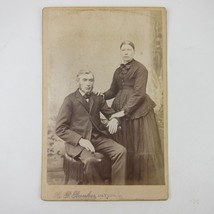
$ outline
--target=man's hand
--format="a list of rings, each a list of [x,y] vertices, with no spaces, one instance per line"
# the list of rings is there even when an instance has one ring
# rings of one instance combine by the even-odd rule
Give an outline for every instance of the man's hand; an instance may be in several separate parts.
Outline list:
[[[109,133],[112,134],[116,133],[117,132],[118,124],[118,120],[114,118],[110,120],[107,125]]]
[[[95,151],[95,149],[91,142],[89,140],[81,138],[79,141],[79,145],[83,147],[89,151],[91,151],[93,154]]]

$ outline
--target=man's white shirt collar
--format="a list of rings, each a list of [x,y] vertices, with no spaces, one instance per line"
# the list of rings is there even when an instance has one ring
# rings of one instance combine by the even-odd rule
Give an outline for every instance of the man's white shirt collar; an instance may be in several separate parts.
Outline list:
[[[80,94],[84,97],[84,95],[87,93],[85,93],[81,90],[79,89]],[[89,100],[90,99],[86,99],[87,103]]]
[[[80,94],[83,96],[86,94],[81,90],[79,89]]]

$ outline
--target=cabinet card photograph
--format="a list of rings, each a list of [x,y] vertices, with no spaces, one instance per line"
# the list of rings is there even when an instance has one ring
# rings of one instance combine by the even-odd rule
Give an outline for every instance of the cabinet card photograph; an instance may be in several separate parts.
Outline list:
[[[85,201],[166,200],[168,196],[168,171],[167,138],[168,134],[167,121],[167,50],[166,9],[159,7],[48,7],[43,9],[43,117],[42,172],[42,200]]]

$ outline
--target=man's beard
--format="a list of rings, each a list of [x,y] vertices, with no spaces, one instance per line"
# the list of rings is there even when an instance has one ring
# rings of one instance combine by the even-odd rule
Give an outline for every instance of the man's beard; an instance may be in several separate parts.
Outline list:
[[[86,94],[89,95],[91,94],[93,90],[93,85],[90,90],[91,91],[84,91],[80,86],[80,90]]]

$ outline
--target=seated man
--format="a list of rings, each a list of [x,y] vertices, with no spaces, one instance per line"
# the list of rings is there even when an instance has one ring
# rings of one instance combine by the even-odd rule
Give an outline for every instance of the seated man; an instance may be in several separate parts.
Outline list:
[[[81,70],[77,76],[77,80],[79,88],[73,93],[72,93],[65,98],[58,115],[56,126],[56,135],[66,142],[65,147],[67,154],[74,158],[81,160],[84,164],[84,173],[87,184],[101,184],[102,180],[97,165],[97,161],[93,154],[95,151],[101,153],[110,158],[112,166],[111,175],[112,184],[125,184],[126,154],[126,150],[125,148],[108,137],[108,132],[100,120],[100,111],[109,119],[115,111],[111,108],[107,106],[106,102],[102,96],[98,96],[93,93],[94,76],[92,72],[85,70]],[[118,123],[118,119],[114,118],[109,121],[107,127],[111,135],[117,131]]]

